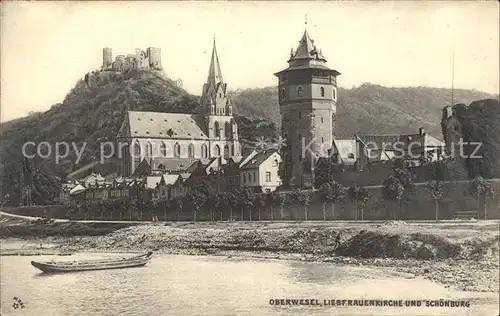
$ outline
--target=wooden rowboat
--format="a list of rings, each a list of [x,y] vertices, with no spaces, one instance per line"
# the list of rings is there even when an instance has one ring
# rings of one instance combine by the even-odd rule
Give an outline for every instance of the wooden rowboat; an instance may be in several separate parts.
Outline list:
[[[36,268],[46,273],[52,273],[71,272],[95,270],[112,269],[117,269],[133,267],[138,267],[146,265],[152,257],[153,252],[149,252],[146,254],[125,258],[115,258],[91,260],[73,261],[74,262],[64,261],[56,262],[52,261],[46,262],[41,262],[31,261],[31,264]]]

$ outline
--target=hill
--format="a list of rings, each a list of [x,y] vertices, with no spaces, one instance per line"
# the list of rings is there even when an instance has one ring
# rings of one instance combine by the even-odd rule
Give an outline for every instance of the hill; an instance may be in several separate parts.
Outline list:
[[[383,134],[413,132],[417,131],[420,126],[435,137],[442,138],[440,125],[442,108],[451,101],[451,89],[445,89],[422,87],[392,88],[371,84],[364,84],[351,89],[339,88],[338,95],[336,137],[341,138],[351,137],[355,134],[379,133]],[[281,123],[278,105],[277,106],[278,92],[276,87],[239,90],[233,91],[231,95],[236,112],[245,116],[254,117],[268,118],[279,127]],[[495,96],[475,90],[456,89],[454,93],[454,103],[460,103],[469,104],[476,100],[493,98],[497,100],[499,95]]]
[[[45,113],[35,113],[26,117],[3,123],[0,128],[1,181],[2,203],[19,204],[20,176],[23,166],[22,145],[29,141],[37,143],[46,142],[52,146],[52,151],[46,160],[36,156],[31,162],[33,166],[29,168],[28,175],[34,182],[33,198],[36,204],[49,203],[58,193],[56,184],[69,173],[97,159],[100,143],[108,141],[113,141],[127,110],[185,113],[195,113],[199,111],[199,97],[188,93],[178,86],[161,71],[133,70],[123,73],[94,71],[78,81],[62,102],[54,105]],[[337,137],[350,137],[355,133],[380,133],[413,132],[422,126],[435,135],[440,136],[440,119],[441,109],[450,95],[450,90],[429,88],[389,88],[368,84],[352,89],[339,89]],[[250,143],[260,137],[274,138],[278,135],[280,120],[276,87],[233,91],[231,95],[242,144]],[[75,149],[70,149],[70,153],[66,160],[55,164],[54,143],[62,141],[73,143],[78,150],[83,150],[82,159],[77,163]],[[456,90],[456,100],[465,103],[491,96],[481,92],[470,90]]]
[[[0,173],[2,188],[2,203],[17,204],[19,200],[20,184],[20,174],[23,169],[22,145],[29,141],[36,143],[46,142],[52,146],[51,152],[46,159],[35,157],[32,161],[27,175],[33,179],[35,190],[33,197],[36,204],[45,204],[58,194],[56,182],[69,173],[99,158],[100,144],[107,141],[113,141],[128,110],[182,113],[196,113],[199,109],[199,97],[189,94],[178,86],[161,71],[133,70],[123,73],[93,71],[78,81],[62,102],[54,105],[45,113],[34,113],[26,117],[3,123],[0,129],[0,140],[2,144],[0,150],[1,160]],[[240,115],[235,116],[243,138],[255,138],[257,134],[275,135],[275,126],[261,119],[254,120]],[[70,154],[66,159],[55,164],[55,143],[64,141],[73,144],[79,151],[83,150],[82,158],[77,164],[77,155],[74,149],[70,148]],[[47,148],[43,148],[43,154],[47,154]],[[52,183],[49,187],[46,183]]]

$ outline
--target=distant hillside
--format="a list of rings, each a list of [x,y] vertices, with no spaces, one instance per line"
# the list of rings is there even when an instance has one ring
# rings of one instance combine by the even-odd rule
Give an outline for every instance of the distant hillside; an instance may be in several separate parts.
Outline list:
[[[31,170],[35,188],[33,195],[36,204],[49,203],[57,193],[57,182],[69,173],[97,159],[100,143],[114,140],[127,110],[185,113],[196,113],[199,109],[199,97],[189,94],[178,86],[161,71],[143,71],[133,70],[125,73],[101,72],[96,71],[79,80],[63,101],[54,105],[45,113],[35,113],[23,118],[3,123],[0,127],[0,149],[1,161],[0,170],[2,203],[18,204],[19,200],[20,174],[23,169],[22,146],[26,141],[47,142],[53,145],[57,142],[74,142],[80,151],[84,142],[88,144],[84,151],[82,160],[76,165],[76,155],[72,148],[67,161],[55,165],[54,151],[49,159],[34,158]],[[421,88],[389,88],[366,84],[354,89],[340,89],[339,96],[337,136],[348,137],[356,133],[378,133],[413,132],[421,126],[440,138],[440,114],[445,102],[450,99],[450,91],[445,89]],[[273,138],[278,135],[280,120],[276,87],[233,91],[231,96],[235,111],[241,139],[244,145],[261,137]],[[457,102],[469,103],[474,100],[492,97],[479,91],[457,90],[455,94]],[[250,147],[243,147],[247,152]]]
[[[15,203],[19,200],[20,175],[22,168],[22,145],[26,142],[31,141],[36,143],[47,142],[53,146],[57,142],[64,141],[70,143],[74,142],[80,151],[84,142],[88,144],[84,151],[82,160],[76,165],[76,152],[71,148],[68,160],[55,164],[54,147],[51,155],[48,159],[34,158],[32,170],[35,188],[33,197],[36,204],[48,203],[57,193],[55,188],[48,188],[45,183],[54,183],[69,173],[99,158],[100,144],[107,141],[114,141],[127,110],[184,113],[197,113],[199,104],[199,97],[189,94],[178,86],[161,71],[133,70],[125,73],[105,72],[94,71],[78,81],[73,89],[68,93],[63,102],[54,105],[45,113],[35,113],[23,118],[3,123],[0,127],[0,140],[2,144],[0,149],[1,161],[0,169],[2,202]],[[253,138],[255,133],[274,134],[275,127],[267,122],[259,119],[255,120],[237,114],[236,118],[241,136]]]
[[[351,137],[356,133],[364,134],[371,133],[391,133],[414,132],[420,127],[424,127],[429,133],[441,139],[441,109],[451,101],[451,89],[444,89],[421,87],[397,88],[391,88],[370,84],[364,84],[360,86],[350,89],[339,88],[338,96],[336,136],[340,138]],[[246,116],[268,118],[278,126],[281,125],[278,104],[277,106],[278,92],[276,87],[268,87],[233,91],[231,95],[236,112]],[[492,98],[499,99],[495,96],[475,90],[456,89],[454,93],[454,103],[463,103],[468,104],[476,100]]]

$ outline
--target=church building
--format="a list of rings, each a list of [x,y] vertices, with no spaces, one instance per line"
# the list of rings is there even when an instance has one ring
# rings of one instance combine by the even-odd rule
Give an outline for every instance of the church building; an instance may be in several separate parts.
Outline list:
[[[207,161],[213,158],[221,157],[222,161],[231,158],[238,159],[241,155],[237,125],[233,117],[233,111],[228,92],[227,84],[223,79],[214,39],[213,48],[207,81],[203,86],[201,99],[202,113],[198,114],[185,114],[153,112],[128,111],[118,133],[117,140],[120,145],[121,163],[121,175],[126,176],[133,175],[138,165],[145,160],[153,169],[162,170],[174,160],[176,165],[187,168],[196,160]]]

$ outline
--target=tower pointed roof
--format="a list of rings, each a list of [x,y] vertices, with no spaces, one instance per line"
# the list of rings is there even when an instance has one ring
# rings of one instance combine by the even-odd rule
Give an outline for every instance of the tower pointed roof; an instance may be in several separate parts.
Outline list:
[[[306,28],[300,42],[299,40],[299,45],[295,52],[292,56],[290,60],[303,59],[316,59],[326,61],[321,52],[317,50],[316,46],[314,44],[314,40],[312,40],[308,33]]]
[[[216,45],[215,36],[213,42],[213,47],[208,77],[207,82],[208,84],[213,83],[215,87],[218,83],[223,83],[223,79],[219,61],[216,48]]]

